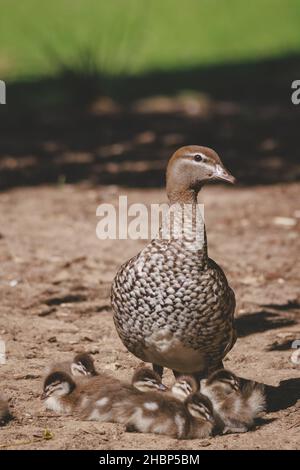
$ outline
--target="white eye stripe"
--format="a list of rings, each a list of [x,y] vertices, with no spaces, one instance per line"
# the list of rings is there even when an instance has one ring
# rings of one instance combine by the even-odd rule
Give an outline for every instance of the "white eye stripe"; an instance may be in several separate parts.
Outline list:
[[[46,386],[46,390],[50,388],[55,387],[61,383],[57,381],[56,382],[50,383],[50,384]]]
[[[211,413],[210,412],[207,408],[202,405],[191,404],[190,407],[190,409],[201,414],[207,416],[205,417],[209,417]]]
[[[46,387],[46,391],[53,390],[54,390],[60,387],[61,384],[59,383],[54,383],[52,384],[51,384]]]
[[[204,411],[202,407],[195,405],[191,405],[191,406],[190,408],[195,411],[203,413],[202,412]]]
[[[57,391],[62,389],[61,385],[56,385],[54,386],[50,386],[45,389],[45,391],[47,394],[51,394]]]
[[[223,379],[222,382],[229,385],[233,387],[237,386],[238,387],[239,385],[237,381],[233,379]]]
[[[185,391],[189,393],[191,393],[192,389],[192,387],[186,382],[180,382],[177,386],[175,385],[176,387]]]
[[[156,390],[158,387],[158,386],[157,382],[153,382],[144,380],[142,380],[134,382],[134,387],[141,390],[146,388],[151,389],[155,388]]]

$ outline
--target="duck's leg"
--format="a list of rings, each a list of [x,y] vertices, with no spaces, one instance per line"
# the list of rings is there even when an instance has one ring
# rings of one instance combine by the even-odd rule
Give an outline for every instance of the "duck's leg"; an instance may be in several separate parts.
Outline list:
[[[173,371],[173,374],[175,378],[175,381],[180,375],[184,375],[183,374],[175,370],[171,370]]]
[[[207,370],[202,371],[196,372],[192,374],[191,374],[194,378],[196,381],[198,385],[198,388],[200,385],[201,380],[205,379],[206,377],[207,379]]]
[[[153,369],[162,379],[163,373],[163,366],[161,366],[157,364],[152,364]]]
[[[211,362],[208,367],[207,370],[207,376],[208,376],[214,372],[221,369],[224,369],[223,361],[222,360],[218,360],[220,361]]]

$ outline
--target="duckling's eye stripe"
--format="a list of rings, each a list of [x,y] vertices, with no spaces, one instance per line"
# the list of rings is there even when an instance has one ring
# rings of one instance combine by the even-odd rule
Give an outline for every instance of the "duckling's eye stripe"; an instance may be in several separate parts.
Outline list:
[[[200,411],[201,415],[204,411],[203,407],[195,405],[190,405],[190,409],[194,411],[199,413]]]
[[[56,391],[57,390],[62,389],[62,384],[59,382],[52,384],[46,387],[45,390],[46,393],[51,392],[51,393]]]
[[[157,385],[155,383],[147,380],[142,379],[144,380],[141,380],[134,383],[134,387],[137,388],[144,387],[153,388],[154,385]]]
[[[51,387],[55,388],[61,383],[57,381],[58,382],[54,382],[47,386],[46,389],[47,391],[49,388],[53,388]]]
[[[223,379],[222,382],[230,385],[235,385],[236,382],[230,379]]]

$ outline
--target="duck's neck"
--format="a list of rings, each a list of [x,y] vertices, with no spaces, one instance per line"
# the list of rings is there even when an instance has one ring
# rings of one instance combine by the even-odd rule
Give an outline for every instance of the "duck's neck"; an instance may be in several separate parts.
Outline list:
[[[190,188],[176,188],[172,189],[167,187],[167,194],[169,201],[171,205],[176,204],[190,204],[195,205],[197,204],[197,200],[198,192],[200,192]]]
[[[170,204],[170,214],[167,223],[165,227],[167,231],[169,230],[171,240],[180,240],[188,251],[189,248],[192,252],[196,252],[203,258],[207,258],[207,248],[205,227],[203,215],[203,206],[197,203],[198,190],[190,189],[185,189],[175,188],[171,190],[167,187],[167,192]]]

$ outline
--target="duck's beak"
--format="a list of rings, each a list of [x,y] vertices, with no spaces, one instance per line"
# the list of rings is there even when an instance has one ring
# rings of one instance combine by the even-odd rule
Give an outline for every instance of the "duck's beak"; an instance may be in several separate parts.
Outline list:
[[[219,164],[216,164],[215,169],[213,175],[214,178],[217,179],[223,180],[232,184],[233,184],[236,182],[236,178],[227,171],[225,167]]]

